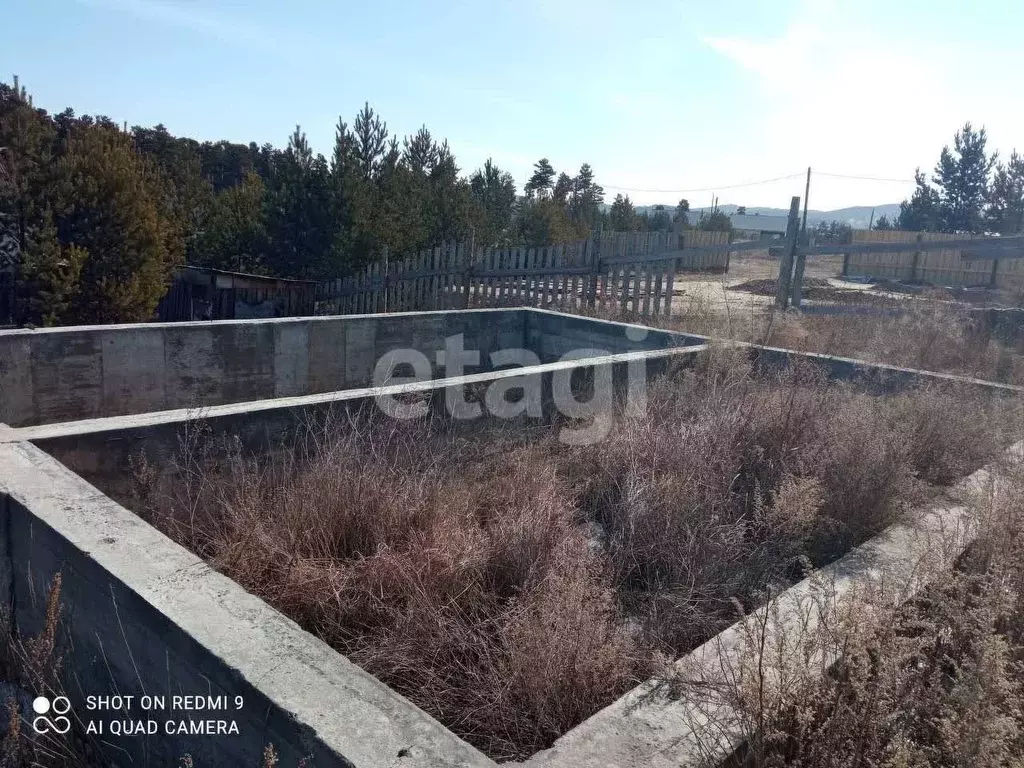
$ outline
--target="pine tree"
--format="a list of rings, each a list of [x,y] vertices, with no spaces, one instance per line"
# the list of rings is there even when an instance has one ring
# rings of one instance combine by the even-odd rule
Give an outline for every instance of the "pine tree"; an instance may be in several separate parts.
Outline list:
[[[421,173],[430,173],[438,161],[438,148],[429,131],[424,124],[415,135],[404,140],[404,160],[413,171]]]
[[[732,232],[732,224],[728,215],[718,210],[702,213],[695,228],[702,231],[709,231]]]
[[[987,220],[988,227],[993,231],[1005,235],[1012,235],[1024,232],[1024,157],[1013,151],[1006,165],[998,163],[989,190]]]
[[[673,218],[673,222],[682,228],[686,228],[689,224],[688,218],[690,209],[689,201],[685,199],[681,199],[675,207]]]
[[[903,201],[900,205],[900,213],[898,217],[898,227],[903,230],[921,232],[933,232],[942,231],[943,222],[945,218],[943,211],[943,203],[940,193],[928,183],[924,174],[918,168],[915,172],[916,189],[910,199]]]
[[[516,187],[512,175],[503,171],[488,157],[482,169],[478,169],[470,179],[470,194],[477,211],[476,242],[485,247],[507,244],[516,204]]]
[[[588,229],[594,226],[600,215],[600,209],[604,199],[604,189],[595,182],[593,170],[589,164],[584,163],[573,181],[573,188],[569,208],[570,216],[574,221],[583,223]]]
[[[953,150],[944,146],[933,179],[939,188],[941,207],[941,224],[944,232],[979,233],[985,231],[984,209],[988,193],[988,177],[996,159],[995,155],[990,157],[986,155],[987,136],[984,127],[976,131],[969,122],[955,134]]]
[[[58,239],[51,211],[46,211],[42,223],[27,240],[27,245],[22,254],[20,274],[26,288],[23,292],[25,305],[19,312],[20,319],[37,325],[52,326],[73,322],[76,318],[72,312],[72,302],[81,289],[82,272],[89,255],[85,249],[72,245],[62,245]]]
[[[610,226],[615,231],[632,231],[638,228],[639,222],[636,221],[636,216],[634,207],[628,195],[624,196],[621,193],[616,195],[610,210]]]
[[[672,219],[664,205],[655,205],[653,213],[649,218],[648,227],[651,231],[666,231],[671,229]]]
[[[524,191],[527,197],[531,198],[535,196],[542,198],[548,197],[551,192],[555,177],[555,172],[547,158],[542,158],[535,164],[533,173],[528,181],[524,186]]]
[[[572,191],[574,182],[572,178],[562,171],[559,175],[552,192],[552,197],[556,202],[564,207],[568,204],[570,195]]]
[[[193,263],[227,270],[254,273],[266,272],[267,235],[264,217],[265,188],[262,179],[254,172],[250,172],[236,185],[226,188],[215,197],[205,229],[198,235],[194,251]]]
[[[371,180],[376,177],[387,150],[388,140],[387,126],[366,102],[362,111],[357,115],[353,125],[353,130],[355,138],[355,156],[365,180]]]
[[[76,247],[85,252],[78,289],[70,300],[69,314],[76,322],[95,323],[150,320],[170,281],[170,270],[183,257],[183,245],[177,237],[175,223],[166,216],[160,204],[167,192],[159,188],[162,178],[135,149],[129,136],[104,124],[72,129],[67,141],[66,152],[59,162],[60,181],[56,221],[57,234],[62,247]]]
[[[272,274],[287,277],[323,277],[331,274],[332,248],[336,227],[331,215],[332,191],[328,166],[322,155],[314,155],[302,130],[298,125],[289,140],[288,147],[276,163],[266,197],[267,230],[269,242],[266,264]]]

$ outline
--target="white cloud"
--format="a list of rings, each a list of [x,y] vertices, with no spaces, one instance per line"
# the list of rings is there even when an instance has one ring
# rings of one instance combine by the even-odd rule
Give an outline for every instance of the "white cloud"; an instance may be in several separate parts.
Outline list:
[[[779,36],[764,38],[740,37],[709,37],[703,42],[752,77],[759,99],[751,162],[757,165],[757,156],[770,157],[775,168],[780,156],[830,172],[869,176],[911,178],[916,165],[931,170],[943,145],[966,120],[988,125],[995,149],[1001,137],[1024,135],[1024,105],[1007,97],[1009,82],[985,74],[1020,71],[1024,58],[1017,52],[935,44],[925,40],[887,38],[878,30],[841,15],[833,5],[818,2],[804,4]],[[811,205],[825,207],[890,201],[904,197],[913,185],[870,184],[823,178],[812,187]]]

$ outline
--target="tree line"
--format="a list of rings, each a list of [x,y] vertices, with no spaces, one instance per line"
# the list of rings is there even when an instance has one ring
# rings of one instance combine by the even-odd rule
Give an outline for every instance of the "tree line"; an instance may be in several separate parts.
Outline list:
[[[489,159],[480,168],[465,176],[446,140],[438,141],[424,125],[413,135],[399,139],[367,102],[350,124],[339,119],[330,158],[315,152],[298,126],[283,148],[174,136],[163,126],[126,128],[103,116],[76,115],[72,108],[52,115],[34,106],[26,90],[0,82],[0,240],[18,244],[17,318],[23,322],[54,324],[145,320],[151,318],[176,265],[187,264],[292,278],[330,279],[348,274],[388,252],[399,256],[453,241],[472,241],[476,246],[541,245],[584,239],[596,227],[630,230],[668,229],[689,210],[685,200],[673,211],[636,212],[628,197],[617,196],[609,209],[592,167],[585,163],[574,173],[556,172],[547,158],[539,160],[520,194],[512,176]]]
[[[875,229],[895,229],[924,232],[1013,235],[1024,232],[1024,158],[1014,150],[1006,162],[1000,160],[997,153],[987,152],[987,136],[985,128],[975,129],[969,121],[955,134],[952,147],[944,146],[930,179],[918,168],[915,172],[916,187],[911,197],[901,203],[899,215],[891,219],[883,215],[874,225]]]

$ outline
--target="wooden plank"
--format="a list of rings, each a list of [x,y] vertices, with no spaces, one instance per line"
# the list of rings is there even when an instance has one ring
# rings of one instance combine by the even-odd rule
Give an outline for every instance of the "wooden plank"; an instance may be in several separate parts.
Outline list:
[[[459,281],[460,289],[460,302],[459,306],[464,309],[470,308],[472,300],[472,279],[471,275],[475,260],[474,261],[473,246],[468,246],[463,254],[464,263],[460,265]]]
[[[440,280],[441,284],[441,295],[440,308],[445,309],[453,309],[455,297],[455,285],[454,274],[458,253],[458,248],[457,244],[449,243],[442,254],[443,269],[443,273]]]
[[[414,306],[414,310],[422,310],[426,308],[427,292],[427,283],[428,277],[424,276],[419,278],[415,281],[416,287],[416,298]],[[417,263],[417,271],[425,275],[428,273],[428,250],[423,250],[418,254]]]
[[[555,300],[561,305],[566,307],[571,306],[569,303],[572,286],[580,277],[563,271],[559,284],[559,278],[555,278],[555,284],[554,289],[556,292]],[[556,258],[557,265],[560,269],[565,270],[567,266],[568,257],[566,252],[567,246],[563,244],[557,247]]]
[[[512,249],[510,263],[512,267],[510,271],[520,272],[525,262],[525,249],[519,248]],[[522,280],[521,276],[512,277],[511,284],[511,291],[510,300],[512,305],[517,305],[521,304]]]
[[[377,304],[378,296],[377,281],[378,263],[374,262],[369,265],[369,272],[368,313],[375,313],[379,310]]]
[[[515,304],[520,305],[525,304],[525,296],[526,282],[525,277],[528,252],[528,248],[516,248],[514,262],[516,271],[519,271],[521,276],[515,279],[513,297]]]
[[[528,254],[527,268],[532,273],[527,278],[527,291],[526,300],[528,305],[532,306],[536,305],[537,301],[538,279],[536,275],[536,270],[538,266],[539,254],[540,249],[536,248],[530,248]]]
[[[672,260],[682,260],[682,268],[689,268],[688,260],[698,256],[717,255],[724,262],[724,253],[760,251],[765,250],[765,244],[756,242],[739,242],[737,243],[724,243],[716,245],[689,246],[681,249],[648,255],[638,259],[637,257],[617,257],[602,260],[603,264],[610,266],[615,265],[639,263],[651,263],[666,262]],[[711,234],[722,234],[720,233],[707,233]]]
[[[664,316],[667,318],[671,317],[672,306],[675,292],[674,283],[676,271],[676,265],[674,260],[665,263],[667,267],[664,312]]]
[[[474,292],[477,306],[484,306],[488,303],[490,298],[489,289],[489,280],[480,276],[479,273],[488,268],[491,262],[492,248],[488,247],[483,249],[482,255],[478,264],[474,264],[473,278]]]
[[[630,267],[624,264],[619,267],[619,286],[620,296],[619,309],[621,314],[625,315],[628,309],[630,278],[631,280]]]
[[[506,259],[506,249],[502,248],[497,250],[495,254],[494,269],[499,270],[505,265]],[[499,278],[495,282],[495,288],[496,304],[500,305],[503,299],[504,289],[504,280]]]
[[[433,310],[439,309],[439,276],[436,274],[428,280],[427,289],[429,292],[427,307]],[[429,268],[435,273],[439,271],[439,267],[441,256],[441,247],[435,247],[430,255]]]
[[[484,306],[490,303],[493,294],[492,289],[493,285],[492,280],[479,277],[478,274],[474,274],[475,289],[477,293],[478,302],[478,306]],[[483,254],[477,269],[477,273],[491,267],[493,260],[494,248],[488,247],[484,249]]]
[[[651,272],[651,268],[649,266],[644,272],[643,297],[643,316],[645,317],[650,314],[650,290],[654,276]]]
[[[981,256],[985,249],[994,248],[998,250],[1024,248],[1024,237],[1016,237],[1000,238],[959,239],[946,241],[902,242],[874,242],[850,244],[830,244],[808,247],[800,247],[800,251],[809,256],[814,255],[865,254],[900,253],[918,251],[924,252],[933,251],[958,251],[969,250],[978,254],[977,258],[991,258],[991,255]]]
[[[652,306],[652,312],[655,317],[660,315],[661,297],[664,274],[664,268],[659,267],[657,272],[653,289]]]
[[[390,278],[393,284],[393,303],[391,311],[395,312],[399,312],[403,311],[403,292],[404,282],[402,278],[404,266],[404,260],[400,259],[393,262],[389,265]]]
[[[640,297],[642,278],[642,269],[639,262],[633,266],[631,297],[632,311],[638,313],[640,308],[641,295]]]
[[[540,295],[539,299],[541,308],[547,306],[549,301],[550,293],[549,285],[552,275],[557,275],[557,271],[546,272],[544,271],[553,268],[552,259],[556,246],[547,246],[541,250],[540,256],[537,265],[539,271],[540,291]]]
[[[443,310],[447,308],[446,304],[447,298],[447,263],[450,244],[445,243],[438,249],[436,257],[436,266],[438,274],[436,280],[436,295],[434,305],[434,309],[439,310]]]
[[[463,267],[462,263],[469,245],[465,243],[456,243],[453,248],[449,265],[449,275],[448,280],[449,294],[448,307],[451,309],[462,309],[462,273]]]

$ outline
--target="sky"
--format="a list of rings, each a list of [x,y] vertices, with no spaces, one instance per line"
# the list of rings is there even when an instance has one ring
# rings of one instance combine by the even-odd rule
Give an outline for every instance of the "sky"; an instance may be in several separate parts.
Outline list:
[[[803,195],[806,167],[812,167],[810,206],[815,209],[894,203],[910,195],[915,167],[932,170],[943,146],[966,121],[987,128],[990,146],[1005,156],[1016,147],[1024,151],[1024,101],[1020,97],[1024,5],[1017,0],[788,0],[713,2],[654,0],[479,0],[347,2],[336,0],[17,0],[3,12],[8,33],[0,50],[0,80],[18,74],[39,107],[107,116],[134,125],[164,124],[175,135],[283,145],[298,123],[316,150],[330,156],[338,117],[350,123],[367,100],[401,137],[425,124],[437,138],[447,138],[463,171],[469,173],[490,157],[522,186],[537,158],[548,157],[556,170],[572,174],[589,161],[610,202],[615,193],[628,194],[636,204],[675,203],[684,196],[693,207],[708,206],[716,192],[721,203],[787,208],[792,195]]]

